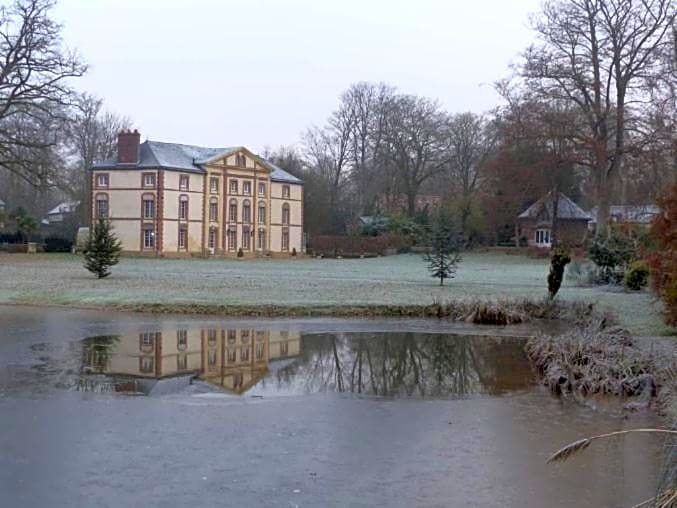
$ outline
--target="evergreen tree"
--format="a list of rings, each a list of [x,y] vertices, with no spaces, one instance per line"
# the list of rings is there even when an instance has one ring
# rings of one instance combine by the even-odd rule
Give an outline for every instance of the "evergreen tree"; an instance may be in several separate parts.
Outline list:
[[[121,244],[113,232],[110,222],[104,219],[99,219],[94,228],[93,232],[90,236],[84,256],[85,258],[85,268],[96,275],[99,279],[110,275],[110,267],[118,263],[120,253],[122,249]]]
[[[448,222],[440,218],[435,223],[430,234],[428,251],[423,258],[428,262],[428,269],[433,277],[439,278],[440,286],[444,285],[444,280],[448,278],[453,278],[457,265],[461,259],[458,243],[458,238],[453,228]]]

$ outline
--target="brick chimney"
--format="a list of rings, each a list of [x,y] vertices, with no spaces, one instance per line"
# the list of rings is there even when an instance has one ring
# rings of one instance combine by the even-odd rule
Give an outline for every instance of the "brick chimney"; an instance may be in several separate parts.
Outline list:
[[[137,164],[139,161],[140,133],[135,129],[134,131],[128,130],[121,130],[118,134],[118,163],[127,164]]]

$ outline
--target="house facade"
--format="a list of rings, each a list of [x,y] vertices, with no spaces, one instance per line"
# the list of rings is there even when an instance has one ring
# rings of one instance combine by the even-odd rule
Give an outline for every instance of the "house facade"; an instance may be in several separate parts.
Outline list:
[[[210,255],[214,256],[259,255],[286,255],[303,252],[303,182],[285,171],[243,147],[211,148],[147,140],[141,144],[139,131],[122,131],[118,137],[118,154],[114,159],[97,163],[91,168],[91,216],[94,223],[99,217],[110,220],[125,252],[167,256]]]
[[[530,206],[517,217],[516,230],[516,240],[519,246],[525,242],[529,247],[550,248],[552,241],[552,236],[554,209],[554,197],[549,193]],[[559,242],[572,246],[579,246],[583,244],[588,233],[588,222],[593,218],[572,200],[563,193],[559,193],[557,204],[557,234]]]

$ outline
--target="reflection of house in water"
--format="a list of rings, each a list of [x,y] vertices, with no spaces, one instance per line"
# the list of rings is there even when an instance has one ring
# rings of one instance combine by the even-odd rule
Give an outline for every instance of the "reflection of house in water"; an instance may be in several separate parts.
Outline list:
[[[243,393],[269,373],[269,362],[300,355],[300,332],[261,330],[251,328],[235,329],[182,329],[171,331],[156,331],[116,337],[95,337],[84,342],[83,359],[83,370],[87,372],[150,378],[156,379],[184,374],[196,373],[202,379],[239,394]]]

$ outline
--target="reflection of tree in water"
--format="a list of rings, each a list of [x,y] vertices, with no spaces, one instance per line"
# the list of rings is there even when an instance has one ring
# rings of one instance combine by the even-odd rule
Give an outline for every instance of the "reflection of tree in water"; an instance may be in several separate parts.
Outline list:
[[[109,366],[111,358],[113,355],[117,346],[120,342],[120,335],[101,335],[87,338],[81,341],[82,347],[82,370],[87,372],[104,373]]]
[[[336,334],[308,335],[303,338],[303,360],[276,373],[280,385],[301,385],[304,391],[313,392],[331,391],[359,393],[382,396],[423,397],[462,396],[475,393],[498,394],[510,389],[523,388],[530,380],[530,369],[521,342],[517,339],[409,333],[361,333],[357,334]]]

